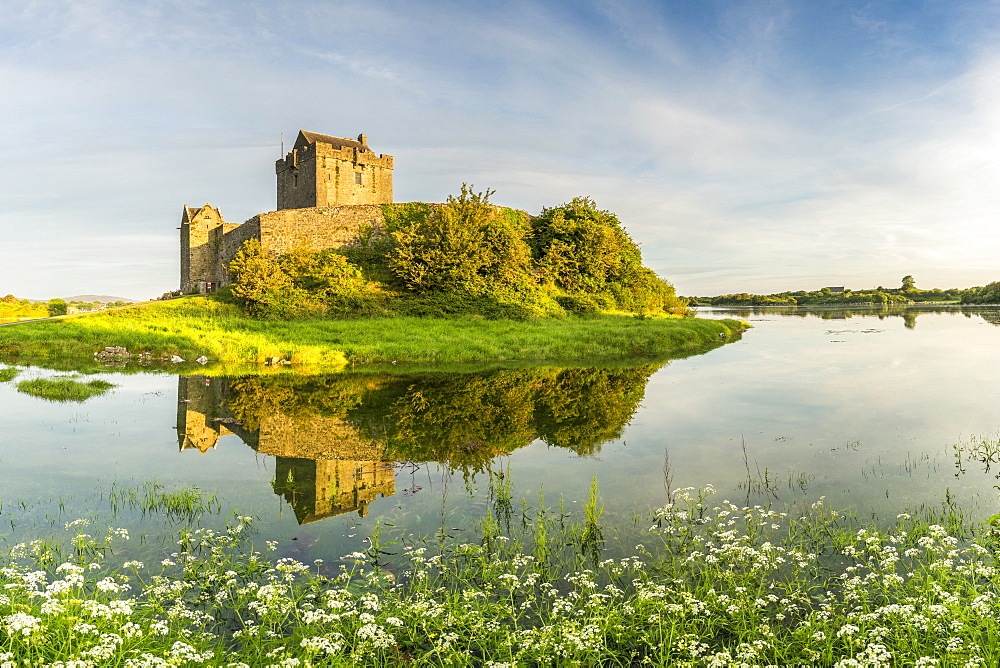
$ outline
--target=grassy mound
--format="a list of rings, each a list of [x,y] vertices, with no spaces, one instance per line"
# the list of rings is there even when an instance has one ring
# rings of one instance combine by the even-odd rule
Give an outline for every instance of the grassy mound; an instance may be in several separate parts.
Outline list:
[[[737,320],[707,320],[673,317],[636,318],[622,314],[523,321],[491,320],[474,317],[447,319],[400,317],[357,320],[328,320],[262,321],[245,316],[237,306],[209,297],[196,296],[64,320],[32,323],[0,328],[0,359],[15,363],[43,363],[69,359],[93,361],[95,352],[109,346],[122,346],[132,353],[149,352],[154,360],[176,356],[189,361],[201,356],[226,365],[261,365],[274,357],[304,368],[337,369],[349,363],[435,363],[560,360],[663,359],[680,354],[690,354],[732,339],[749,326]]]
[[[92,397],[101,395],[116,386],[109,382],[97,379],[85,382],[77,380],[73,377],[63,377],[52,379],[42,379],[26,380],[18,383],[17,390],[22,393],[57,402],[82,402]]]

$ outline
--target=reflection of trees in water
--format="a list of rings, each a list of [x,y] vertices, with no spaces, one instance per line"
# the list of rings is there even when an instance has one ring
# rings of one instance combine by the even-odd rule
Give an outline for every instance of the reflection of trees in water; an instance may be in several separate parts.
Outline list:
[[[802,317],[815,317],[827,320],[838,320],[856,317],[876,317],[881,320],[898,317],[903,319],[904,328],[915,330],[917,317],[926,314],[961,313],[969,317],[976,314],[991,324],[1000,326],[1000,308],[987,309],[954,305],[938,306],[896,305],[858,306],[849,308],[806,306],[800,307],[788,307],[722,308],[718,309],[739,318],[747,319],[756,316],[776,315]]]
[[[273,491],[287,500],[301,524],[353,511],[363,515],[374,498],[395,495],[394,461],[439,462],[466,473],[484,471],[494,457],[510,453],[539,439],[553,447],[566,448],[584,456],[598,452],[602,444],[620,436],[642,400],[648,379],[663,364],[651,364],[637,367],[604,369],[539,367],[467,374],[429,373],[400,376],[347,374],[304,376],[290,374],[232,379],[193,377],[179,379],[178,432],[180,449],[196,448],[204,452],[215,446],[221,436],[234,434],[259,453],[276,457]]]
[[[619,436],[641,402],[649,376],[662,365],[651,364],[638,367],[605,369],[539,367],[468,374],[429,373],[404,376],[339,375],[304,377],[289,375],[233,379],[229,384],[227,406],[246,429],[256,430],[278,417],[303,424],[321,418],[336,419],[351,428],[359,442],[381,445],[384,459],[414,461],[439,461],[464,470],[480,470],[489,460],[540,439],[551,446],[567,448],[584,456],[598,452],[601,444]]]
[[[308,418],[312,416],[343,417],[349,409],[361,402],[369,386],[365,379],[353,376],[303,376],[287,374],[273,376],[236,378],[228,380],[229,396],[226,403],[237,419],[248,429],[259,429],[262,422],[266,417],[279,414],[288,418]]]
[[[977,315],[985,320],[986,322],[995,326],[1000,326],[1000,310],[993,309],[987,310],[970,309],[966,312],[966,316]]]

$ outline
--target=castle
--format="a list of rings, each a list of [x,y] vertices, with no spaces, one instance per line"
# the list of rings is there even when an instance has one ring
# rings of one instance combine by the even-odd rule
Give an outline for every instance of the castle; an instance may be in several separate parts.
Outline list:
[[[315,251],[352,244],[362,229],[382,226],[383,218],[381,205],[393,202],[392,172],[394,165],[393,155],[373,154],[363,133],[353,140],[310,132],[300,131],[291,151],[276,162],[277,190],[277,210],[257,215],[242,223],[226,223],[219,209],[208,204],[201,207],[183,206],[180,243],[181,291],[185,293],[202,293],[211,292],[230,283],[226,267],[245,241],[257,239],[265,250],[281,254],[305,243]]]

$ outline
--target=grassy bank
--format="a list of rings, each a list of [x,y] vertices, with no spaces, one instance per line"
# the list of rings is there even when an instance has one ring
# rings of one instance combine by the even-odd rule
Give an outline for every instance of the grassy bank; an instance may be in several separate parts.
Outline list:
[[[348,364],[397,363],[443,363],[544,360],[582,360],[594,362],[627,358],[662,358],[691,353],[736,337],[747,325],[738,321],[659,317],[641,319],[623,315],[608,315],[515,321],[474,318],[435,319],[410,317],[346,320],[265,321],[248,318],[236,306],[204,297],[192,297],[64,320],[30,323],[0,328],[0,359],[9,363],[44,363],[66,359],[93,360],[93,353],[109,346],[122,346],[132,353],[149,352],[156,359],[175,355],[190,361],[202,356],[227,365],[258,365],[275,356],[303,367],[335,369]]]
[[[228,531],[180,531],[176,550],[145,564],[128,558],[125,530],[68,522],[66,542],[36,541],[16,546],[0,562],[0,660],[27,665],[217,665],[243,666],[386,665],[512,666],[517,665],[697,665],[978,666],[998,664],[996,537],[990,526],[972,528],[936,515],[903,514],[881,525],[865,524],[820,502],[785,513],[712,501],[709,490],[675,490],[673,502],[637,524],[621,544],[610,544],[595,485],[578,518],[538,501],[528,506],[515,504],[508,478],[493,487],[491,501],[473,532],[449,533],[388,545],[384,533],[371,536],[367,552],[307,564],[257,551],[249,541],[251,518],[234,517]],[[388,569],[382,561],[388,554],[396,561]]]

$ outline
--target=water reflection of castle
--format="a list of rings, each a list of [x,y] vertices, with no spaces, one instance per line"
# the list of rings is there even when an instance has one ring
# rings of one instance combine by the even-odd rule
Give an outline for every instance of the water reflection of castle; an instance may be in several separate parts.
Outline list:
[[[380,374],[274,375],[231,378],[180,377],[177,433],[181,450],[196,449],[204,453],[215,446],[222,435],[234,434],[256,452],[276,457],[273,491],[290,503],[300,524],[354,511],[364,516],[371,501],[395,494],[394,462],[438,462],[469,477],[489,469],[493,460],[537,441],[584,456],[598,454],[602,444],[620,437],[641,402],[648,379],[663,363],[619,368],[574,368],[540,367],[492,370],[466,374],[434,373],[395,375]]]
[[[249,429],[236,419],[226,405],[229,383],[222,379],[194,376],[179,378],[177,427],[180,450],[196,449],[203,453],[215,447],[221,436],[233,434],[257,452],[275,457],[274,491],[291,505],[300,525],[355,511],[363,517],[367,514],[367,505],[379,496],[386,497],[395,494],[394,464],[384,459],[384,445],[364,441],[353,427],[334,417],[312,416],[299,418],[273,413],[262,417],[257,429]]]

